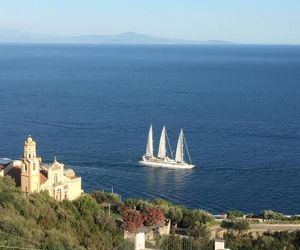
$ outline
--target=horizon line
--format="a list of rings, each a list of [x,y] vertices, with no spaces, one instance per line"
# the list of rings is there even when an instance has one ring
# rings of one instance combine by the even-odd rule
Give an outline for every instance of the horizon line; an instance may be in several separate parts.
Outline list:
[[[0,39],[0,44],[84,44],[105,45],[105,44],[109,45],[126,44],[131,45],[135,44],[156,45],[193,45],[288,45],[295,46],[300,45],[300,42],[296,43],[292,42],[249,42],[235,41],[217,38],[213,39],[198,40],[187,38],[177,38],[152,35],[131,31],[127,31],[118,33],[106,34],[100,34],[94,33],[88,34],[66,35],[68,34],[63,35],[51,33],[37,33],[20,29],[0,28],[0,38],[1,36],[1,32],[17,32],[10,34],[3,34],[9,36],[15,36],[19,33],[24,33],[29,35],[44,36],[52,36],[52,39],[64,39],[96,37],[111,37],[123,35],[132,35],[138,37],[138,36],[150,39],[164,40],[153,42],[154,41],[140,42],[142,41],[136,42],[106,42],[91,42],[69,41],[47,41],[47,37],[44,41],[38,40],[42,38],[35,38],[34,37],[32,41],[17,41],[18,37],[12,38],[12,41],[7,40],[1,41]],[[38,41],[33,41],[35,39]]]
[[[12,42],[6,42],[0,41],[0,45],[93,45],[97,46],[106,45],[115,46],[130,45],[134,46],[135,45],[147,46],[147,45],[151,46],[155,45],[159,46],[173,46],[177,45],[188,46],[261,46],[300,46],[300,43],[246,43],[242,42],[220,43],[211,43],[207,42],[184,43],[185,42],[179,43],[174,42],[166,43],[152,43],[148,42],[142,43],[133,43],[135,42],[129,43],[99,43],[93,42],[95,43],[89,42],[91,43],[85,42],[86,43],[78,42],[39,42],[41,41],[35,42],[34,41],[28,42],[21,41],[19,42],[16,41]]]

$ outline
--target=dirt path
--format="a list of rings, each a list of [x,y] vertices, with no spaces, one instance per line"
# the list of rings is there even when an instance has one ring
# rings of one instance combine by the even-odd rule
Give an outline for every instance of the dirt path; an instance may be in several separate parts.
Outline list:
[[[260,234],[261,233],[271,231],[293,231],[300,230],[300,224],[270,224],[262,223],[260,224],[252,224],[250,225],[250,229],[248,232],[256,233]],[[210,228],[213,234],[213,236],[220,235],[221,235],[227,231],[227,230],[218,225],[219,226],[214,226]]]
[[[251,224],[250,226],[250,230],[254,232],[258,232],[275,231],[291,231],[300,230],[300,224],[267,224],[263,223],[261,224]]]

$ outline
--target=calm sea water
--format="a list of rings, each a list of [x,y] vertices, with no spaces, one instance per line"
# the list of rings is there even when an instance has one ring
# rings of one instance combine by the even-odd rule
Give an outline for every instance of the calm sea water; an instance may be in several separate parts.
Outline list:
[[[256,212],[269,208],[287,213],[300,213],[300,46],[124,46],[50,45],[0,45],[0,157],[19,158],[22,154],[23,140],[31,133],[38,143],[38,152],[47,163],[55,156],[83,177],[83,188],[87,191],[95,189],[108,190],[112,187],[124,197],[154,198],[159,197],[191,207],[204,208],[216,213],[232,209]],[[156,149],[162,125],[166,125],[174,149],[180,128],[184,128],[192,159],[196,166],[193,170],[178,171],[143,167],[137,164],[145,149],[147,130],[153,124]]]

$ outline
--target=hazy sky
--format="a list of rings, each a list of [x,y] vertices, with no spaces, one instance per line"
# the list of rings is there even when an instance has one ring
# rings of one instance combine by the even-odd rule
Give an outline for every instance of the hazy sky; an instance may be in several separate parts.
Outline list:
[[[218,39],[249,43],[300,43],[300,0],[0,0],[0,29],[18,29],[31,32],[65,35],[96,34],[112,34],[130,31],[163,37],[178,38],[200,40]]]

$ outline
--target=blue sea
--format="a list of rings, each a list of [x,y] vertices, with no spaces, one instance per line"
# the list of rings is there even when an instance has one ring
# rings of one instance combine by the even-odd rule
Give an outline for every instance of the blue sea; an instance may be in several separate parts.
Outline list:
[[[25,138],[30,133],[38,143],[37,148],[44,162],[51,162],[55,156],[68,167],[72,167],[82,178],[84,191],[113,189],[124,198],[161,198],[193,208],[202,208],[218,214],[230,209],[257,212],[267,208],[290,214],[300,214],[300,46],[224,45],[188,45],[126,45],[22,45],[2,44],[0,48],[0,157],[21,158]],[[180,128],[184,129],[191,157],[196,167],[192,170],[177,170],[155,169],[138,165],[139,158],[144,154],[149,124],[153,124],[155,151],[162,128],[165,124],[174,150]]]

